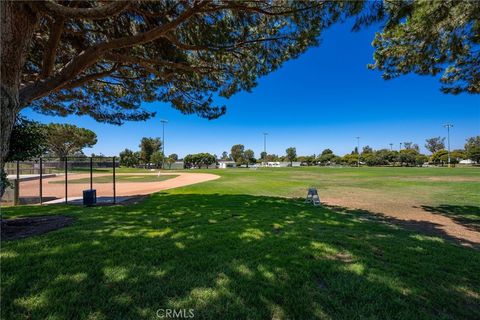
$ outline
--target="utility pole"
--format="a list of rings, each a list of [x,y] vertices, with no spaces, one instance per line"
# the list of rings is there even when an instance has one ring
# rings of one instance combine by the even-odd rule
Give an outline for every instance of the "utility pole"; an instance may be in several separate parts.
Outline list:
[[[268,133],[265,132],[263,133],[264,137],[264,150],[265,158],[267,153],[266,150],[266,138],[268,134]]]
[[[453,126],[452,124],[444,124],[443,127],[447,128],[447,138],[448,156],[448,166],[449,168],[451,164],[450,151],[450,128],[454,127]]]
[[[356,138],[357,140],[357,157],[358,155],[357,160],[357,167],[360,167],[360,144],[359,146],[360,137],[357,136]]]
[[[165,159],[165,125],[168,121],[164,119],[161,119],[160,121],[162,124],[162,169],[164,169]]]

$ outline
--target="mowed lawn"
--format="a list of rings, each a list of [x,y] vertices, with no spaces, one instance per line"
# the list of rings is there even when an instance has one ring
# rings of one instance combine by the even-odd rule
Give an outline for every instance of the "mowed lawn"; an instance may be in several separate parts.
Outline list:
[[[341,213],[303,203],[306,187],[317,186],[322,194],[349,192],[384,194],[391,196],[407,194],[417,202],[435,208],[450,206],[456,210],[445,210],[446,215],[459,215],[475,225],[480,217],[480,170],[455,168],[288,168],[284,169],[207,170],[223,176],[217,180],[155,194],[138,205],[87,208],[60,205],[2,208],[3,217],[56,214],[72,216],[76,221],[72,226],[40,236],[2,243],[1,260],[1,319],[156,319],[157,309],[194,309],[195,319],[480,319],[480,251],[460,246],[445,240],[376,221],[363,212]]]

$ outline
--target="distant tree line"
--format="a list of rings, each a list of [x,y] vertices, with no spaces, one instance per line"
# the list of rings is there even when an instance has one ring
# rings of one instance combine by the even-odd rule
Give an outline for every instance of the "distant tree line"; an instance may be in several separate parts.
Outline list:
[[[296,159],[306,166],[317,165],[344,165],[355,166],[359,164],[370,166],[420,166],[426,163],[437,165],[444,165],[448,163],[448,152],[445,148],[444,138],[438,137],[426,139],[425,148],[432,153],[430,156],[420,153],[420,149],[418,145],[411,142],[402,142],[403,147],[400,151],[385,149],[374,150],[369,146],[364,146],[360,153],[356,148],[349,154],[342,156],[335,155],[331,149],[324,149],[320,155],[304,156],[300,156]],[[450,152],[450,163],[455,164],[462,160],[469,159],[476,163],[480,163],[480,136],[476,136],[467,139],[465,144],[464,149],[455,149]],[[277,157],[278,162],[286,159],[282,157]]]
[[[286,161],[292,162],[297,160],[296,147],[291,147],[286,149],[286,155],[279,157],[278,155],[272,154],[270,155],[264,152],[260,152],[260,158],[256,160],[254,151],[250,149],[245,149],[245,146],[242,144],[236,144],[231,147],[230,154],[227,153],[227,151],[222,152],[222,156],[220,160],[228,161],[229,160],[235,162],[237,166],[244,166],[248,167],[251,165],[261,162],[265,162]]]
[[[164,165],[170,169],[172,164],[178,160],[178,154],[171,154],[168,156],[164,157],[162,153],[162,142],[160,138],[143,137],[140,142],[139,146],[140,150],[136,151],[133,151],[127,148],[119,154],[120,161],[120,165],[126,167],[132,167],[157,168],[164,167]]]
[[[425,140],[425,148],[431,152],[430,156],[421,153],[419,145],[408,141],[401,144],[404,147],[398,151],[385,148],[376,150],[367,145],[362,148],[361,152],[356,148],[349,154],[342,156],[335,155],[331,149],[325,149],[318,155],[311,155],[297,156],[296,147],[291,147],[287,148],[283,156],[261,152],[259,159],[255,159],[253,151],[249,149],[245,150],[244,145],[240,144],[233,145],[229,155],[225,150],[222,154],[221,160],[227,160],[234,161],[237,166],[248,166],[256,163],[267,162],[290,162],[291,166],[295,160],[305,166],[313,166],[342,165],[355,166],[359,164],[370,166],[420,166],[426,163],[437,165],[444,165],[448,163],[448,152],[445,148],[445,138],[439,137],[434,137]],[[455,149],[450,152],[450,163],[455,164],[464,159],[469,159],[476,163],[480,163],[480,136],[476,136],[467,139],[465,144],[464,149]]]
[[[296,147],[288,147],[283,156],[261,152],[260,158],[256,159],[253,150],[245,148],[244,144],[236,144],[231,147],[230,152],[224,151],[219,159],[234,161],[239,166],[248,166],[262,162],[275,162],[279,161],[292,163],[297,161],[306,166],[346,165],[353,166],[360,164],[370,166],[420,166],[426,163],[437,165],[444,165],[448,163],[448,152],[445,148],[445,138],[439,137],[434,137],[425,140],[425,148],[431,152],[430,156],[420,153],[419,145],[411,142],[402,142],[403,149],[399,151],[386,149],[373,150],[370,146],[364,146],[360,152],[356,148],[349,154],[342,156],[335,155],[331,149],[325,149],[318,155],[311,155],[297,156]],[[18,116],[12,133],[8,161],[27,160],[42,156],[53,156],[61,158],[69,156],[85,156],[82,149],[96,145],[97,137],[93,131],[68,124],[43,124]],[[170,168],[179,158],[177,154],[171,154],[164,158],[162,154],[162,142],[160,138],[143,137],[140,142],[138,151],[126,149],[120,153],[120,165],[127,167],[151,167],[160,168],[165,162],[165,167]],[[450,152],[450,163],[455,164],[464,159],[469,159],[478,164],[480,163],[480,136],[475,136],[467,139],[463,149],[455,149]],[[183,161],[186,168],[209,167],[217,163],[217,156],[209,153],[188,154]]]
[[[295,147],[290,147],[285,150],[285,155],[269,154],[265,152],[260,152],[260,158],[256,159],[253,149],[246,149],[243,144],[236,144],[231,147],[230,152],[223,151],[220,158],[215,155],[208,153],[189,154],[183,159],[185,168],[196,168],[209,167],[220,161],[234,161],[236,165],[248,167],[263,162],[290,162],[290,166],[295,162],[299,162],[305,166],[317,166],[340,165],[355,166],[359,164],[370,166],[420,166],[426,163],[437,165],[444,165],[448,163],[448,152],[445,148],[445,138],[439,137],[434,137],[425,140],[425,148],[431,152],[430,156],[421,153],[419,145],[408,141],[402,143],[403,148],[399,151],[386,148],[375,150],[369,146],[364,146],[360,152],[356,148],[349,154],[342,156],[335,155],[331,149],[327,148],[319,154],[298,156]],[[133,152],[127,149],[120,154],[121,165],[130,166],[136,166],[142,163],[152,163],[156,165],[161,164],[161,143],[160,139],[143,138],[140,145],[141,151]],[[464,149],[455,149],[450,152],[450,162],[454,164],[465,159],[470,159],[476,163],[480,163],[480,135],[466,139]],[[168,165],[178,160],[178,155],[174,154],[165,159]]]

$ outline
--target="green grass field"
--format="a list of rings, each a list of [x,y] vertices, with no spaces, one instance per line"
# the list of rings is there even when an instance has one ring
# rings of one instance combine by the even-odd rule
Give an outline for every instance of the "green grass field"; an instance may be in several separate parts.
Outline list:
[[[167,175],[168,174],[163,174],[159,176],[155,175],[116,175],[116,182],[120,183],[139,182],[156,182],[163,181],[177,177],[178,175],[171,174]],[[93,176],[93,183],[112,183],[113,178],[112,175],[108,175],[104,176]],[[73,178],[68,180],[68,183],[79,184],[83,184],[91,182],[89,177],[88,177],[86,178],[75,179]],[[48,183],[59,183],[64,184],[64,181],[51,181]]]
[[[155,319],[158,308],[193,309],[197,319],[480,319],[480,251],[460,246],[450,241],[379,221],[364,211],[335,212],[325,207],[312,207],[301,200],[309,186],[318,186],[321,195],[367,196],[373,194],[372,201],[380,194],[385,198],[398,196],[398,202],[408,198],[418,204],[439,209],[439,213],[464,219],[471,226],[476,226],[480,218],[480,170],[454,168],[288,168],[257,170],[205,170],[220,175],[221,179],[154,194],[139,205],[85,208],[71,205],[13,207],[1,210],[4,217],[53,214],[73,216],[75,225],[43,235],[2,243],[1,319]]]

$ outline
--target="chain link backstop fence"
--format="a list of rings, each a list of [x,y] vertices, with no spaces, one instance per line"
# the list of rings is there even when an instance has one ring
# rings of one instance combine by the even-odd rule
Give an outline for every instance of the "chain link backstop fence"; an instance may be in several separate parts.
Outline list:
[[[67,157],[63,158],[45,157],[24,161],[8,162],[5,167],[9,185],[2,199],[2,205],[42,204],[47,203],[63,203],[80,202],[83,197],[83,190],[96,189],[97,198],[101,198],[103,202],[116,203],[115,169],[119,166],[116,157],[84,157]]]

